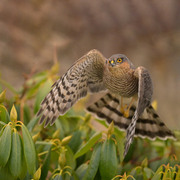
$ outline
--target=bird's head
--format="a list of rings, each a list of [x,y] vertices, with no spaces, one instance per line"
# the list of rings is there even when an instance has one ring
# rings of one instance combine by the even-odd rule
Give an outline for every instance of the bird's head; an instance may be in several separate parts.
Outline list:
[[[121,54],[116,54],[112,55],[109,59],[106,60],[106,66],[109,68],[121,68],[125,67],[130,68],[134,68],[134,65],[132,63],[125,55]]]

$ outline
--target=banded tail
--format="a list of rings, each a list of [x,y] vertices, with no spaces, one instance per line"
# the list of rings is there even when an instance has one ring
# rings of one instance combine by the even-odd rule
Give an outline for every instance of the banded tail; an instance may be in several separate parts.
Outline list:
[[[131,121],[137,106],[133,105],[131,106],[128,119],[127,117],[126,119],[120,111],[120,104],[119,99],[116,98],[113,94],[109,93],[106,94],[106,95],[101,98],[93,104],[87,107],[87,110],[92,113],[96,114],[98,118],[105,119],[109,124],[113,121],[116,126],[121,130],[126,131]],[[157,137],[163,140],[165,140],[169,138],[174,139],[176,138],[169,128],[163,123],[158,115],[152,106],[148,106],[144,111],[138,120],[137,120],[135,132],[135,136],[138,136],[142,138],[148,138],[154,141]]]

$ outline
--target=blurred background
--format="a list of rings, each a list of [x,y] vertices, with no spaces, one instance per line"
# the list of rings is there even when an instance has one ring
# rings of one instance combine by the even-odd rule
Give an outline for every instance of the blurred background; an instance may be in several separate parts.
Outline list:
[[[163,121],[172,129],[180,129],[180,1],[174,0],[165,0],[161,1],[151,0],[117,0],[113,1],[103,0],[99,1],[83,0],[60,0],[38,0],[25,1],[19,0],[10,1],[6,0],[0,0],[0,68],[1,78],[7,81],[17,88],[21,86],[24,81],[23,74],[28,74],[34,70],[37,72],[50,68],[53,63],[53,54],[56,45],[58,59],[60,63],[60,70],[59,75],[62,75],[71,65],[75,61],[90,50],[95,48],[101,51],[107,58],[116,53],[120,53],[124,54],[133,62],[135,66],[145,66],[151,73],[154,85],[154,98],[158,103],[158,112]]]

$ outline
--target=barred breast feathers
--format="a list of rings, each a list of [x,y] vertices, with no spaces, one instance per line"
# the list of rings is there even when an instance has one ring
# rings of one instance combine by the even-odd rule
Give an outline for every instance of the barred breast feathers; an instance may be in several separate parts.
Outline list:
[[[106,70],[104,74],[104,80],[103,78],[104,83],[107,88],[108,89],[112,92],[121,96],[126,97],[131,97],[137,93],[138,91],[138,79],[135,75],[134,77],[134,69],[129,69],[127,64],[127,66],[121,67],[122,68],[116,67],[110,67],[107,69]]]

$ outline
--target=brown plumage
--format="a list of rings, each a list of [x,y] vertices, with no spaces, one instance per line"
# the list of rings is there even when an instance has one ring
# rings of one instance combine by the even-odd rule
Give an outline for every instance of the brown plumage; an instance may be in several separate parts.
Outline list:
[[[134,134],[138,134],[142,136],[146,136],[154,138],[155,136],[150,130],[149,132],[149,136],[145,128],[143,132],[142,129],[138,132],[138,128],[135,132],[135,127],[143,127],[141,122],[150,122],[145,120],[141,121],[139,120],[141,115],[147,107],[148,116],[154,112],[151,106],[150,107],[153,92],[152,83],[150,75],[147,70],[143,67],[139,67],[135,69],[134,65],[131,62],[125,55],[120,54],[116,54],[107,59],[97,50],[92,50],[85,55],[73,64],[63,76],[57,81],[56,81],[52,87],[52,89],[42,102],[41,107],[37,115],[42,117],[40,119],[40,125],[45,121],[45,128],[49,123],[52,125],[59,115],[64,114],[76,101],[85,96],[89,92],[93,93],[98,92],[105,90],[109,90],[110,94],[114,94],[118,97],[118,101],[117,106],[115,112],[110,110],[109,114],[102,115],[103,112],[99,108],[97,105],[96,109],[93,105],[88,108],[89,111],[96,113],[99,117],[105,118],[108,122],[113,121],[121,128],[118,123],[124,124],[122,128],[127,130],[127,135],[126,140],[125,151],[124,156],[128,151],[129,147],[133,140]],[[119,102],[120,97],[125,97],[132,98],[137,100],[137,106],[135,107],[130,105],[127,109],[123,107],[123,104],[119,107]],[[171,132],[166,129],[161,128],[163,138],[173,136],[172,132],[168,134],[164,132]],[[134,111],[130,114],[128,111],[132,109],[134,107]],[[111,106],[105,102],[103,106]],[[160,132],[156,136],[161,137]],[[152,122],[156,121],[151,118]],[[118,117],[117,114],[122,114]],[[156,119],[158,123],[160,121]],[[123,118],[123,123],[121,122]],[[138,122],[136,126],[137,120]],[[161,132],[159,130],[156,131]],[[114,101],[108,103],[114,102]],[[118,106],[119,110],[117,108]]]

